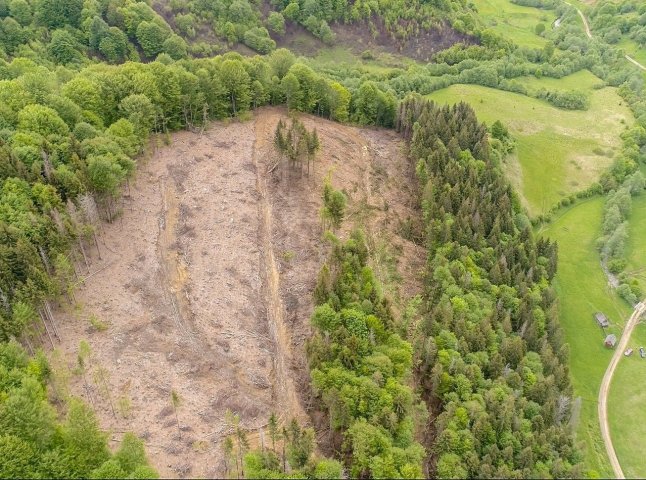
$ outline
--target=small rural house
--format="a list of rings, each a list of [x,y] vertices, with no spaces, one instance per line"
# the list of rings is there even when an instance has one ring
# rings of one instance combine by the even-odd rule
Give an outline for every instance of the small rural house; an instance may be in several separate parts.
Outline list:
[[[614,334],[610,334],[606,336],[604,343],[606,347],[613,348],[615,347],[617,340],[616,335]]]
[[[607,317],[602,313],[598,312],[594,314],[595,318],[600,327],[605,328],[609,326],[609,321]]]

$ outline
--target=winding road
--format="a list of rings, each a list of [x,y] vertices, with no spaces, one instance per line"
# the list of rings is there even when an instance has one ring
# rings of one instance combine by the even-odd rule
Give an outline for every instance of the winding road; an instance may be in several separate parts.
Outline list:
[[[641,69],[645,71],[646,71],[646,66],[643,65],[636,60],[629,56],[630,55],[625,55],[625,58],[632,63]]]
[[[625,327],[618,345],[605,373],[600,387],[598,401],[598,411],[601,433],[612,468],[616,478],[621,479],[625,478],[624,474],[616,454],[610,433],[607,410],[607,406],[608,394],[612,379],[618,363],[627,347],[631,335],[640,318],[646,311],[646,300],[636,305],[633,313],[629,319]],[[592,39],[592,34],[587,19],[583,13],[579,8],[575,7],[583,23],[587,37]],[[628,55],[625,55],[625,58],[639,68],[646,71],[646,67]],[[567,5],[574,6],[566,1]]]
[[[585,32],[588,38],[592,38],[592,34],[587,19],[581,10],[570,3],[564,0],[564,4],[565,3],[576,9],[579,15],[582,20],[584,26]],[[646,71],[646,66],[645,66],[633,58],[626,54],[623,56],[630,62],[642,70]]]
[[[625,478],[623,471],[616,455],[614,447],[611,439],[607,411],[607,404],[608,394],[611,382],[618,363],[627,347],[631,335],[640,318],[646,311],[646,300],[637,304],[633,313],[629,319],[622,334],[609,365],[605,373],[600,387],[598,401],[598,412],[602,436],[611,465],[616,478],[623,479]]]
[[[592,35],[587,19],[580,9],[576,8],[577,11],[583,22],[586,34],[588,38],[592,38]],[[567,2],[569,5],[572,5]]]

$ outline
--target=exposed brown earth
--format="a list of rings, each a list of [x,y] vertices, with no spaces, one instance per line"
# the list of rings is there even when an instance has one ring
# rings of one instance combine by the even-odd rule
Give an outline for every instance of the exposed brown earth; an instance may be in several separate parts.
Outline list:
[[[381,20],[376,18],[372,20],[375,25],[373,35],[371,29],[366,22],[358,22],[351,24],[334,24],[334,30],[337,34],[337,43],[351,46],[356,54],[368,49],[382,50],[390,53],[397,54],[423,62],[429,62],[434,54],[446,49],[457,43],[469,45],[477,43],[477,38],[457,32],[447,24],[441,24],[428,29],[423,29],[418,33],[405,40],[395,40],[386,30]]]
[[[327,253],[319,218],[323,180],[329,172],[333,186],[344,190],[349,198],[347,221],[339,234],[343,239],[354,225],[365,227],[375,269],[398,310],[420,289],[419,274],[424,262],[423,249],[398,235],[403,221],[415,216],[412,171],[403,153],[403,143],[393,131],[349,127],[308,116],[302,118],[308,128],[317,127],[322,146],[313,174],[309,176],[279,168],[267,173],[276,160],[272,144],[275,125],[287,115],[284,109],[262,109],[251,122],[212,125],[203,135],[183,131],[174,135],[171,146],[158,149],[139,169],[118,221],[104,225],[100,239],[102,258],[93,257],[90,272],[95,272],[76,293],[77,305],[60,308],[62,351],[70,369],[75,366],[79,342],[86,339],[92,349],[87,392],[80,376],[72,376],[70,390],[94,405],[102,426],[116,435],[131,429],[145,440],[150,459],[163,477],[225,475],[221,442],[229,432],[224,420],[227,409],[238,413],[253,445],[259,443],[270,412],[275,411],[285,420],[295,417],[309,424],[310,398],[305,343],[310,334],[309,320],[316,278]],[[97,331],[88,321],[92,315],[109,325],[106,331]],[[103,368],[110,395],[93,380]],[[170,399],[173,390],[181,399],[176,418]]]

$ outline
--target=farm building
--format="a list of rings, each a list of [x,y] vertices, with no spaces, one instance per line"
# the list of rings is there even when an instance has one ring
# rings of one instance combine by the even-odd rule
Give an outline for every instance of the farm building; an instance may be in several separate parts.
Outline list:
[[[606,347],[613,348],[615,347],[617,340],[616,335],[612,334],[610,334],[606,336],[604,343]]]
[[[602,313],[598,312],[594,314],[595,318],[600,327],[605,328],[609,326],[609,321],[607,317]]]

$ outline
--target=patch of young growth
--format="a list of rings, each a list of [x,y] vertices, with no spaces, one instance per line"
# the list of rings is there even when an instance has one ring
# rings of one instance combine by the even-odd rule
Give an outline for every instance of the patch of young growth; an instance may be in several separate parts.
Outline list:
[[[509,132],[506,126],[501,121],[497,120],[492,124],[490,131],[490,141],[489,141],[492,151],[493,156],[501,165],[505,157],[513,152],[516,148],[516,142]]]
[[[330,258],[322,268],[315,294],[317,305],[311,320],[316,332],[307,345],[313,388],[318,408],[326,413],[329,423],[332,445],[339,456],[344,459],[351,477],[398,478],[414,478],[422,476],[422,464],[426,451],[415,439],[416,429],[426,421],[426,408],[409,385],[412,366],[412,346],[398,335],[388,301],[384,298],[371,268],[367,265],[368,253],[363,235],[356,230],[344,244],[332,236],[333,250]]]
[[[322,196],[323,202],[323,206],[321,209],[321,218],[324,230],[328,228],[338,229],[340,227],[344,217],[347,200],[347,198],[344,193],[333,188],[328,177],[325,182]]]
[[[112,454],[107,445],[108,435],[100,430],[94,412],[79,399],[71,398],[62,406],[66,413],[63,419],[59,419],[58,411],[48,401],[47,386],[52,374],[46,359],[41,352],[31,359],[15,341],[0,344],[0,478],[158,478],[157,472],[149,466],[142,441],[129,432],[125,434],[116,453]]]
[[[227,478],[232,472],[232,458],[234,459],[237,478],[243,477],[248,478],[308,478],[317,479],[342,478],[342,467],[340,463],[334,460],[318,458],[314,453],[316,449],[315,431],[311,428],[304,428],[300,426],[297,420],[293,419],[287,424],[283,424],[276,415],[272,413],[268,421],[268,431],[271,444],[267,444],[262,435],[260,448],[250,451],[245,431],[241,428],[239,416],[228,412],[228,424],[233,427],[234,433],[225,439],[223,446],[226,464],[225,468]]]

